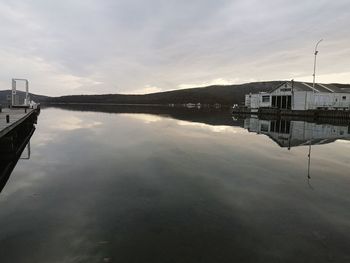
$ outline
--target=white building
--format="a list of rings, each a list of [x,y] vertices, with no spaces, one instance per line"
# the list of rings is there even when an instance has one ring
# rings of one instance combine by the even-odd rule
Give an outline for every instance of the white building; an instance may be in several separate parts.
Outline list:
[[[274,108],[281,109],[302,110],[325,109],[345,109],[350,110],[350,93],[332,84],[315,84],[314,89],[311,83],[295,82],[286,82],[271,90],[273,91],[254,94],[248,94],[245,98],[245,106],[252,109],[252,111],[262,108]]]

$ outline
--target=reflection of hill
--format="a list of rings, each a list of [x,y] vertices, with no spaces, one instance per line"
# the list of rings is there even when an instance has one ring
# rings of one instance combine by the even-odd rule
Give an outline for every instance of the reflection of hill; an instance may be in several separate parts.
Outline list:
[[[19,126],[14,130],[0,139],[0,193],[7,182],[21,155],[23,151],[26,147],[31,137],[35,130],[34,123],[36,118],[31,118]]]
[[[107,105],[76,104],[59,104],[54,107],[61,108],[66,110],[79,111],[90,111],[94,112],[115,113],[139,113],[146,114],[159,115],[181,120],[202,123],[210,125],[243,126],[243,120],[240,120],[234,123],[229,109],[212,109],[207,108],[201,109],[190,109],[183,107],[152,106],[129,106]]]
[[[239,126],[248,129],[249,131],[267,135],[279,145],[282,147],[292,147],[309,144],[324,144],[333,142],[339,139],[350,140],[350,128],[348,122],[339,122],[339,120],[330,125],[330,119],[323,123],[315,123],[307,119],[299,118],[295,120],[291,119],[275,119],[271,120],[254,118],[246,116],[243,118],[233,118],[229,109],[211,109],[207,108],[199,109],[190,109],[182,107],[152,106],[129,106],[107,105],[79,104],[59,104],[54,107],[75,111],[88,111],[123,114],[122,113],[159,115],[185,121],[201,123],[216,126]]]

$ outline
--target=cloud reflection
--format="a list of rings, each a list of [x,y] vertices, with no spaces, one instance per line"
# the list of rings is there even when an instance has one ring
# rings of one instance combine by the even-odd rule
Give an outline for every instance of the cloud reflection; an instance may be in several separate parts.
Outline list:
[[[65,118],[59,119],[55,128],[58,129],[66,131],[70,131],[80,129],[89,129],[94,128],[98,126],[102,125],[102,122],[89,120],[87,119],[82,119],[75,116],[65,116]]]
[[[202,123],[198,123],[186,121],[177,121],[177,123],[179,126],[183,126],[196,127],[200,129],[206,130],[209,131],[216,133],[231,133],[235,134],[242,133],[246,133],[246,131],[244,129],[236,127],[229,126],[211,125],[206,124]]]
[[[281,148],[267,137],[246,132],[243,128],[197,124],[160,116],[125,114],[114,114],[43,109],[36,132],[32,141],[32,159],[28,162],[19,162],[0,199],[0,223],[3,227],[0,233],[0,262],[103,262],[105,258],[127,262],[165,262],[169,261],[208,262],[271,262],[328,262],[330,257],[336,261],[345,261],[349,256],[349,208],[348,145],[337,143],[322,145],[313,148],[313,186],[316,191],[310,191],[305,181],[307,148],[297,147],[291,151]],[[65,124],[59,129],[55,128],[56,121],[61,121]]]

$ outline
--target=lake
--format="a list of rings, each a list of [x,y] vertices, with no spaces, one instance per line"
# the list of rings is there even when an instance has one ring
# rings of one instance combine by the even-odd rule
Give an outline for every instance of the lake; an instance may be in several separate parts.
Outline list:
[[[254,118],[235,118],[226,110],[209,111],[182,109],[102,106],[96,107],[82,105],[42,109],[34,134],[9,178],[0,195],[0,262],[9,262],[226,262],[350,262],[350,132],[349,123],[332,124],[297,121],[261,120]]]

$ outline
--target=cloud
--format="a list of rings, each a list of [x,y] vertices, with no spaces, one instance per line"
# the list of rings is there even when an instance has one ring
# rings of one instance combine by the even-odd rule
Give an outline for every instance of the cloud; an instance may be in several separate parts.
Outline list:
[[[349,83],[350,77],[350,72],[340,72],[338,73],[332,73],[328,74],[316,75],[316,80],[317,82],[326,83],[336,83],[334,82],[341,83]],[[310,76],[299,76],[297,79],[297,80],[304,81],[310,81]]]
[[[229,79],[220,78],[209,81],[189,84],[180,84],[178,87],[182,89],[192,88],[197,87],[202,87],[214,85],[227,85],[239,83],[239,79],[238,78],[234,79]]]
[[[163,118],[159,116],[147,114],[125,114],[123,115],[133,119],[139,120],[147,124],[152,124],[150,123],[158,122],[163,120]]]
[[[141,89],[132,90],[128,93],[137,94],[143,94],[154,93],[162,91],[160,88],[148,85],[145,86],[145,87]]]
[[[102,2],[97,0],[53,1],[38,0],[34,1],[14,0],[10,2],[0,1],[0,36],[1,64],[0,81],[1,89],[9,88],[11,77],[24,77],[29,78],[32,92],[53,95],[92,93],[139,93],[182,88],[200,84],[212,84],[244,82],[251,80],[266,80],[289,79],[295,76],[310,76],[311,81],[314,43],[322,37],[326,40],[321,44],[318,65],[318,74],[326,76],[329,82],[350,82],[350,78],[342,73],[350,71],[349,59],[350,23],[348,12],[350,5],[348,0],[328,1],[324,0],[294,1],[285,1],[269,0],[265,1],[221,0],[216,1],[206,0],[171,0],[167,1],[107,0]]]

